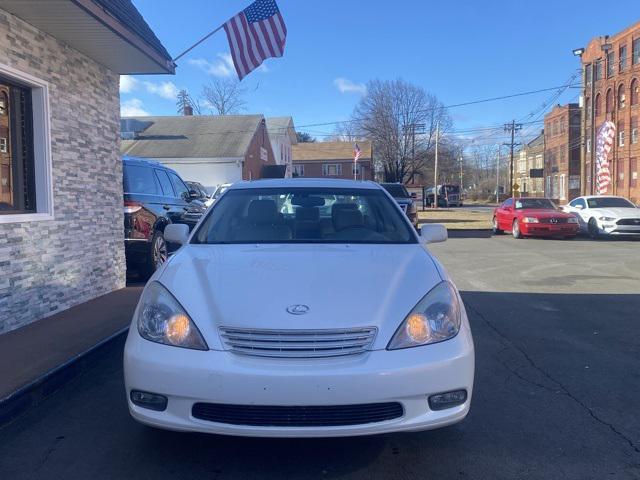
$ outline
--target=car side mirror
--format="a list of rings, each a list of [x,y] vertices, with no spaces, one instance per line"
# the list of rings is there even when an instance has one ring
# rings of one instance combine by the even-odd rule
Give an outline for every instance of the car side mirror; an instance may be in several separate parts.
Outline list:
[[[188,242],[189,234],[189,227],[184,224],[170,224],[165,227],[164,233],[164,237],[166,242],[180,245],[184,245]]]
[[[446,227],[440,224],[424,224],[421,226],[420,233],[421,239],[424,244],[428,244],[445,242],[448,238],[448,233]]]
[[[191,199],[196,199],[200,198],[200,197],[199,193],[195,190],[190,190],[188,194],[188,198]]]
[[[411,198],[413,199],[417,199],[417,194],[414,192],[413,191],[410,195]]]

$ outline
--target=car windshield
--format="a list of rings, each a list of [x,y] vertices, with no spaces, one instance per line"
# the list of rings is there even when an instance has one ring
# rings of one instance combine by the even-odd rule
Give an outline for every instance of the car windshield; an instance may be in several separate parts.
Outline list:
[[[623,198],[615,197],[601,197],[597,198],[591,198],[587,200],[589,208],[635,208],[635,205]]]
[[[540,198],[535,198],[533,199],[519,199],[515,200],[515,207],[517,210],[524,209],[557,209],[553,202],[548,199]]]
[[[251,188],[231,190],[217,202],[194,236],[193,243],[202,244],[302,243],[408,244],[417,242],[416,236],[399,210],[382,191],[369,189],[319,188]]]
[[[383,188],[388,191],[390,195],[395,198],[406,198],[410,196],[408,192],[404,186],[400,184],[382,184]]]

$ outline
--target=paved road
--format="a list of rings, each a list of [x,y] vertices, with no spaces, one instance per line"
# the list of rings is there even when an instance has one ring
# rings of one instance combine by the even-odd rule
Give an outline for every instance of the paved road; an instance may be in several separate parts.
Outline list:
[[[463,423],[440,431],[350,439],[280,440],[230,438],[154,431],[136,424],[128,416],[123,392],[120,344],[98,362],[95,367],[49,398],[44,404],[0,430],[0,479],[113,479],[136,478],[171,479],[196,478],[227,479],[427,479],[640,479],[640,362],[640,242],[543,241],[531,240],[517,241],[509,237],[456,238],[432,248],[453,275],[463,293],[472,324],[477,348],[477,377],[471,414]]]

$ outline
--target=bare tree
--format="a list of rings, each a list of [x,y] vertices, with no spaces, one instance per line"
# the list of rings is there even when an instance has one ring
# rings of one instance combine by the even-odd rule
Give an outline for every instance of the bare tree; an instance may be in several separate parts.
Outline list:
[[[222,79],[217,79],[212,81],[208,84],[203,86],[202,96],[204,100],[215,114],[220,115],[225,115],[236,114],[243,110],[246,103],[243,98],[246,90],[240,86],[240,82],[236,80]]]
[[[185,112],[185,107],[191,107],[193,111],[196,115],[201,115],[201,106],[199,101],[192,98],[192,97],[185,88],[178,92],[176,105],[177,107],[177,113],[181,115]]]
[[[355,142],[367,139],[365,134],[360,131],[358,123],[350,120],[336,124],[332,135],[325,137],[325,141],[334,141]]]
[[[381,168],[386,181],[406,182],[412,177],[423,172],[431,162],[438,126],[441,141],[452,128],[452,120],[441,102],[433,95],[428,93],[422,88],[399,79],[392,81],[375,80],[368,83],[367,92],[354,111],[353,118],[356,130],[373,140],[376,160]]]

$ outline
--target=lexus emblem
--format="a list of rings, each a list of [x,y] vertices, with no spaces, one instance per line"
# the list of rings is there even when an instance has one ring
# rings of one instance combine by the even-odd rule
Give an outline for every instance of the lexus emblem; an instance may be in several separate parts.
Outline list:
[[[296,315],[303,315],[307,313],[310,309],[310,307],[306,305],[300,304],[296,304],[298,305],[291,305],[286,308],[286,310],[289,314]]]

